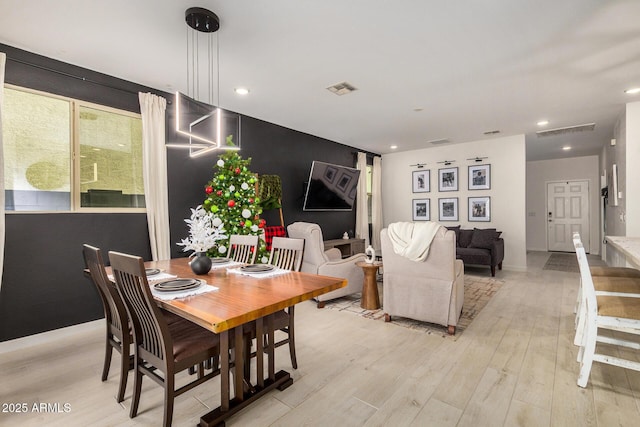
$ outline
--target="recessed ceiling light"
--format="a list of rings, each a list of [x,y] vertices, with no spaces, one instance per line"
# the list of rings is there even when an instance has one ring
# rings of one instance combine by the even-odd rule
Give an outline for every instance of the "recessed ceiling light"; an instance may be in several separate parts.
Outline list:
[[[250,92],[249,89],[243,87],[239,87],[234,89],[235,92],[240,95],[246,95]]]
[[[394,150],[398,148],[398,146],[396,145],[392,145],[391,144],[390,149]]]
[[[549,124],[549,121],[547,120],[542,120],[536,123],[538,124],[536,125],[541,126],[545,126]]]
[[[562,150],[567,151],[571,150],[572,147],[568,146],[564,146],[563,145]]]
[[[630,94],[635,94],[640,93],[640,87],[635,87],[637,88],[632,88],[625,90],[625,93]]]

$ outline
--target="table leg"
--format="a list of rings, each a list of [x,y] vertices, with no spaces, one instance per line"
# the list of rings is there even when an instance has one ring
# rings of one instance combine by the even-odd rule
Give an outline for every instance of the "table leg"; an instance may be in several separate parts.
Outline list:
[[[230,404],[230,389],[229,378],[230,372],[229,347],[229,331],[227,330],[220,333],[220,345],[221,367],[221,408],[222,411],[228,411]]]
[[[377,272],[377,268],[373,267],[363,268],[364,274],[364,279],[362,295],[361,302],[361,307],[365,309],[372,310],[380,308],[379,296],[376,277]]]
[[[245,376],[244,367],[245,360],[244,355],[244,351],[243,330],[242,326],[234,327],[234,343],[235,355],[234,359],[235,371],[234,377],[235,387],[234,399],[239,399],[241,402],[244,398],[244,389],[243,385]]]
[[[264,337],[263,318],[256,319],[256,355],[257,377],[257,383],[258,387],[264,387]]]

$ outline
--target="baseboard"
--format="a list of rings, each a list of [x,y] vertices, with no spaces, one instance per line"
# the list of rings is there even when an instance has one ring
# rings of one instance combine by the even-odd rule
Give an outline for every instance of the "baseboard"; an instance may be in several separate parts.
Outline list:
[[[79,333],[101,329],[105,327],[104,318],[92,321],[54,330],[28,336],[7,341],[0,342],[0,354],[7,353],[18,350],[21,350],[32,346],[60,340]]]

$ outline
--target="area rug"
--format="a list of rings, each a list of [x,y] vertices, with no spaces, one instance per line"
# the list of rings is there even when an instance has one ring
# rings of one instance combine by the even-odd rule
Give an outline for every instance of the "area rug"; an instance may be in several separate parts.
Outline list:
[[[449,335],[445,326],[394,316],[390,323],[428,334],[436,335],[456,341],[477,315],[484,308],[491,298],[503,285],[505,281],[491,277],[471,275],[465,273],[465,289],[462,313],[457,325],[455,335]],[[354,294],[326,302],[325,308],[352,313],[365,318],[384,322],[384,312],[383,308],[376,310],[367,310],[360,307],[361,294]],[[378,283],[381,303],[383,300],[383,284]]]
[[[577,260],[576,255],[572,253],[559,253],[553,252],[550,256],[543,268],[543,270],[551,270],[567,272],[572,272],[579,273],[579,268]]]

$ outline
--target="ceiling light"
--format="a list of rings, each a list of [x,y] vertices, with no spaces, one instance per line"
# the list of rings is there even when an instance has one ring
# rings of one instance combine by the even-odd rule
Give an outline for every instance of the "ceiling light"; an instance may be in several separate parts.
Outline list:
[[[564,146],[563,145],[562,150],[567,151],[571,150],[572,147],[568,146]]]
[[[246,95],[250,92],[249,89],[243,87],[239,87],[234,89],[235,93],[239,95]]]
[[[390,149],[394,150],[398,148],[398,146],[396,145],[392,145],[391,144]]]
[[[625,90],[625,93],[628,94],[635,94],[640,93],[640,87],[635,87],[637,88],[632,88]]]
[[[541,126],[545,126],[549,124],[549,121],[547,120],[542,120],[536,123],[538,124],[536,125]]]

